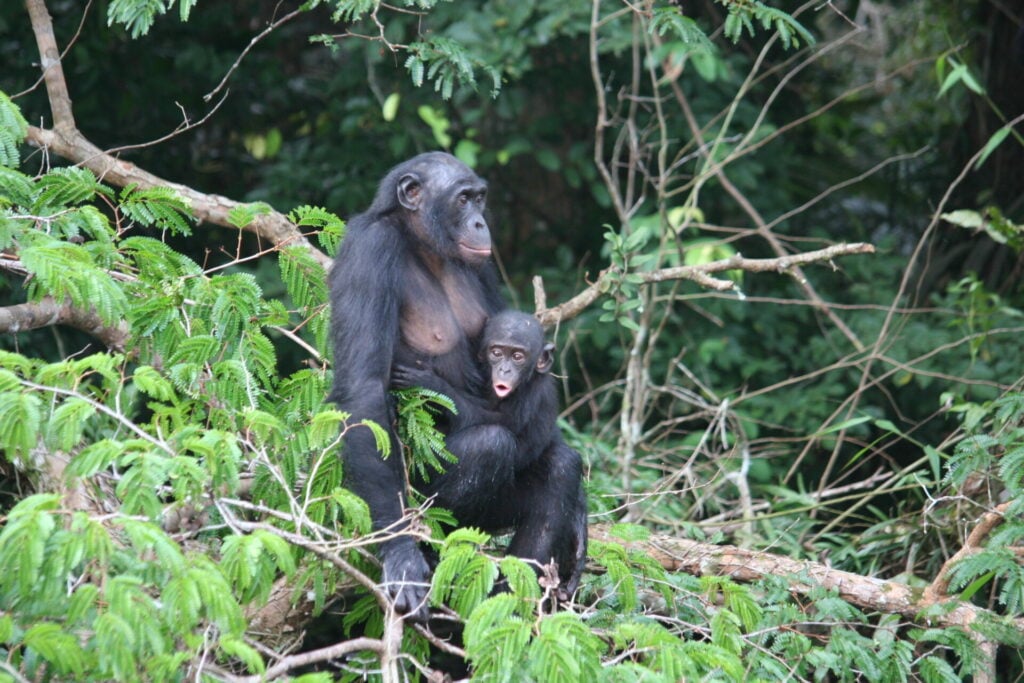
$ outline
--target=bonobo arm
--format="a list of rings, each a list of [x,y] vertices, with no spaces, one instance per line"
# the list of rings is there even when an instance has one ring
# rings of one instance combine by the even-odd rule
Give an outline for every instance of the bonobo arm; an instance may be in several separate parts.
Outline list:
[[[373,219],[363,216],[352,219],[330,275],[332,318],[334,341],[334,383],[331,396],[340,409],[351,414],[350,425],[366,418],[389,430],[392,457],[384,459],[377,450],[372,433],[365,427],[354,427],[346,432],[342,452],[346,485],[366,502],[370,509],[374,529],[403,530],[405,478],[398,441],[392,430],[392,413],[388,391],[392,359],[399,340],[399,305],[403,282],[401,267],[404,261],[404,251],[398,230],[386,219]],[[412,536],[399,536],[381,544],[380,551],[384,578],[397,610],[414,618],[426,618],[425,602],[429,584],[429,567]]]

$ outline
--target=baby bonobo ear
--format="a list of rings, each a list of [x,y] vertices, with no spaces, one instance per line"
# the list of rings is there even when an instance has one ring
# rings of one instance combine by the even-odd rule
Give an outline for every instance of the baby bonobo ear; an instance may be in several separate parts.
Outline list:
[[[546,343],[540,353],[536,365],[536,372],[543,374],[549,372],[553,365],[553,353],[556,346],[552,343]]]
[[[406,174],[399,179],[397,186],[397,197],[401,205],[408,210],[414,211],[418,209],[422,196],[422,185],[418,177],[413,174]]]

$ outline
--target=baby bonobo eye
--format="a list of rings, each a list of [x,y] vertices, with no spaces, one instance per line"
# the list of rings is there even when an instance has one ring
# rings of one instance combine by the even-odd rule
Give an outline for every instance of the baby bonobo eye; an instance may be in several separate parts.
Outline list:
[[[512,355],[513,362],[520,363],[524,362],[526,357],[524,352],[520,351],[515,351]]]

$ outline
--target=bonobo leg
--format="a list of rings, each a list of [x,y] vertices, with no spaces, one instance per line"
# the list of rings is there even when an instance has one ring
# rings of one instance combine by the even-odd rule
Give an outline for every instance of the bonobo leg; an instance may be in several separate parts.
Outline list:
[[[436,496],[436,504],[451,511],[460,524],[490,530],[510,527],[514,521],[513,510],[509,505],[515,477],[513,454],[518,444],[514,435],[502,426],[490,424],[470,427],[449,434],[446,440],[447,449],[458,459],[456,463],[447,464],[445,473],[433,474],[429,482],[418,487],[426,494]]]
[[[585,563],[587,542],[587,516],[585,495],[582,486],[582,462],[578,453],[559,439],[552,443],[536,462],[518,475],[514,491],[507,496],[516,502],[518,509],[518,520],[516,530],[508,549],[510,554],[545,565],[554,560],[557,564],[561,584],[558,591],[559,599],[566,600],[575,592]]]
[[[347,486],[368,503],[373,517],[373,529],[378,530],[386,528],[396,532],[408,526],[404,523],[395,524],[403,515],[404,499],[399,485],[394,483],[403,481],[402,459],[394,457],[386,459],[377,456],[374,437],[368,428],[354,428],[348,433],[342,455]],[[427,598],[430,585],[430,570],[414,538],[407,536],[397,536],[381,543],[379,552],[382,564],[382,583],[393,599],[397,611],[415,621],[423,621],[428,617]],[[392,450],[397,450],[397,441],[392,434]],[[375,457],[357,457],[367,453]]]

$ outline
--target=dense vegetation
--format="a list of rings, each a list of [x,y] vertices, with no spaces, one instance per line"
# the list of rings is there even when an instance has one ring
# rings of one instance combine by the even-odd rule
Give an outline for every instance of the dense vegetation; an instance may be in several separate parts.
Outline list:
[[[793,3],[527,0],[474,2],[328,0],[303,3],[122,0],[88,3],[29,0],[0,8],[0,409],[0,680],[332,680],[430,678],[463,665],[476,680],[739,680],[992,681],[1024,678],[1024,290],[1024,137],[1024,44],[1004,3],[876,2]],[[431,599],[462,640],[402,624],[377,588],[368,510],[342,486],[338,434],[361,428],[324,401],[331,374],[325,269],[344,234],[344,217],[365,207],[385,169],[416,151],[447,148],[488,179],[499,263],[510,302],[538,312],[558,346],[566,438],[585,456],[592,531],[588,572],[573,602],[554,614],[545,609],[550,585],[476,529],[440,534],[444,512],[422,504],[412,529],[440,553]],[[428,399],[404,397],[412,465],[436,458]],[[510,590],[491,595],[500,575]]]

